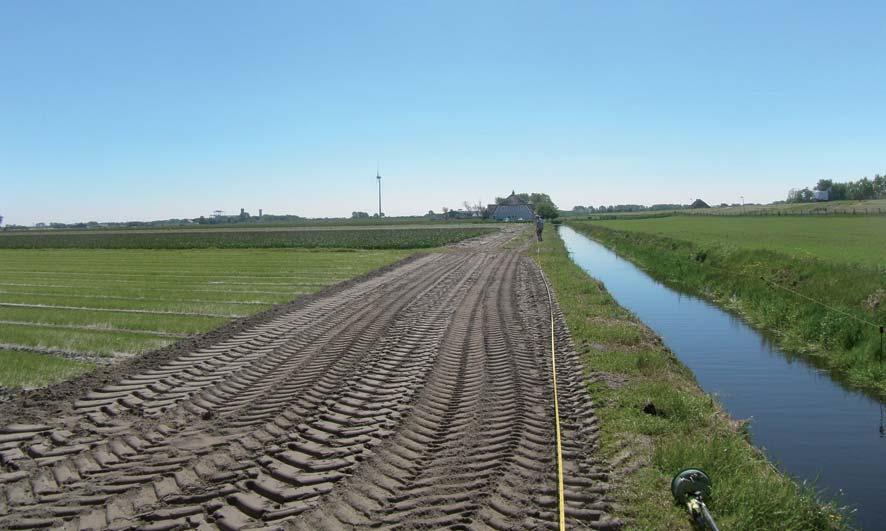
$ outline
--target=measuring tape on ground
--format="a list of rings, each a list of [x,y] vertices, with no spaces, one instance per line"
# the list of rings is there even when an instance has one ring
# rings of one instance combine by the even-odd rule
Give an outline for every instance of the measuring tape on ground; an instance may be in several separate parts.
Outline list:
[[[551,331],[551,360],[553,383],[556,447],[556,455],[558,478],[558,497],[559,529],[562,531],[566,529],[565,516],[565,505],[564,482],[561,434],[559,412],[558,393],[556,363],[555,354],[556,350],[555,339],[555,322],[553,300],[550,287],[546,278],[542,277],[545,285],[549,300]]]

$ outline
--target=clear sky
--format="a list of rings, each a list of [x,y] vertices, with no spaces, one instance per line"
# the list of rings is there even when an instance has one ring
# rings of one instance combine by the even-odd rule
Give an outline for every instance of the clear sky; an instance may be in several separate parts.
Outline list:
[[[375,164],[381,162],[385,213],[399,215],[458,207],[465,200],[488,202],[513,190],[548,192],[561,208],[590,204],[685,202],[700,197],[711,203],[784,199],[789,188],[813,185],[818,178],[857,179],[886,169],[886,2],[749,1],[403,2],[188,1],[164,2],[5,0],[0,3],[0,212],[9,224],[195,217],[216,210],[339,216],[376,209]]]

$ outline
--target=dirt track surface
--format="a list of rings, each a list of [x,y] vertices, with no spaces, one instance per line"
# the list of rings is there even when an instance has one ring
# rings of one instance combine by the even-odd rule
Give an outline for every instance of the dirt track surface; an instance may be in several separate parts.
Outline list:
[[[451,247],[449,252],[428,254],[355,282],[194,341],[79,381],[21,398],[0,408],[0,528],[55,527],[75,529],[280,528],[312,529],[385,528],[437,528],[516,529],[557,528],[557,489],[552,389],[549,305],[541,272],[524,253],[500,247],[514,233],[503,232]],[[607,468],[595,458],[596,420],[562,317],[557,309],[557,363],[569,527],[612,528],[619,523],[608,517]]]

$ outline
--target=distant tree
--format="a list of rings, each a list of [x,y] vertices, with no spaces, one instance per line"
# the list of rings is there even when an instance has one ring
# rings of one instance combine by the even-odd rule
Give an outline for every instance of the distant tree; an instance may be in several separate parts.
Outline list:
[[[559,216],[559,212],[555,206],[551,203],[548,202],[535,206],[535,213],[546,219],[555,219]]]
[[[850,195],[849,199],[858,200],[863,200],[874,199],[876,195],[873,181],[865,177],[862,179],[850,184]]]
[[[553,201],[548,194],[540,193],[533,193],[529,195],[529,201],[534,205],[542,204],[547,203],[554,205]],[[525,195],[524,193],[520,195]]]
[[[790,189],[786,201],[789,203],[798,203],[802,202],[802,191],[798,189]]]
[[[3,221],[3,217],[1,214],[0,216],[0,224],[1,226]]]
[[[827,191],[831,189],[833,185],[833,181],[829,179],[820,179],[815,187],[815,190],[820,191]]]
[[[435,212],[433,210],[429,210],[427,214],[427,216],[431,217],[435,216]]]
[[[829,196],[829,200],[844,200],[848,198],[848,187],[847,183],[834,183],[831,189]]]
[[[450,209],[448,207],[444,206],[442,207],[442,211],[444,215],[448,213]]]
[[[807,187],[805,187],[800,191],[801,201],[802,202],[810,202],[813,200],[814,196],[813,192]]]
[[[362,219],[369,218],[370,216],[367,212],[359,211],[353,211],[351,217],[353,219]]]
[[[572,208],[572,212],[577,213],[586,213],[588,212],[588,208],[584,206],[580,205],[577,205]]]

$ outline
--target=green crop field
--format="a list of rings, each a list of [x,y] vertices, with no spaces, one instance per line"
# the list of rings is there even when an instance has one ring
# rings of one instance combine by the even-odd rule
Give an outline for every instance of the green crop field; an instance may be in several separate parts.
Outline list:
[[[776,203],[763,205],[757,204],[740,205],[723,207],[714,205],[707,209],[691,209],[687,208],[677,209],[602,212],[596,211],[592,213],[576,212],[560,212],[567,219],[595,219],[599,220],[653,218],[673,216],[673,215],[706,217],[723,216],[845,216],[886,215],[886,199],[875,199],[871,200],[846,200],[823,202],[799,203]]]
[[[14,231],[0,233],[0,249],[49,248],[120,249],[188,249],[211,248],[348,248],[371,249],[408,249],[436,247],[489,233],[497,229],[489,226],[458,226],[366,227],[277,228],[257,228],[253,227],[210,229],[121,230],[111,231],[96,230]]]
[[[46,355],[61,354],[92,362],[113,356],[127,356],[159,348],[195,333],[211,330],[237,317],[250,315],[332,284],[390,264],[409,255],[411,251],[397,250],[316,251],[300,249],[200,249],[177,250],[91,249],[0,249],[0,386],[10,387],[43,385],[88,369],[90,364]]]
[[[860,264],[877,267],[886,264],[886,217],[874,216],[842,216],[834,217],[818,216],[784,217],[711,217],[672,216],[659,218],[604,220],[590,222],[594,225],[615,230],[640,232],[687,241],[702,245],[716,245],[746,249],[766,249],[802,258],[819,258],[836,262]]]

